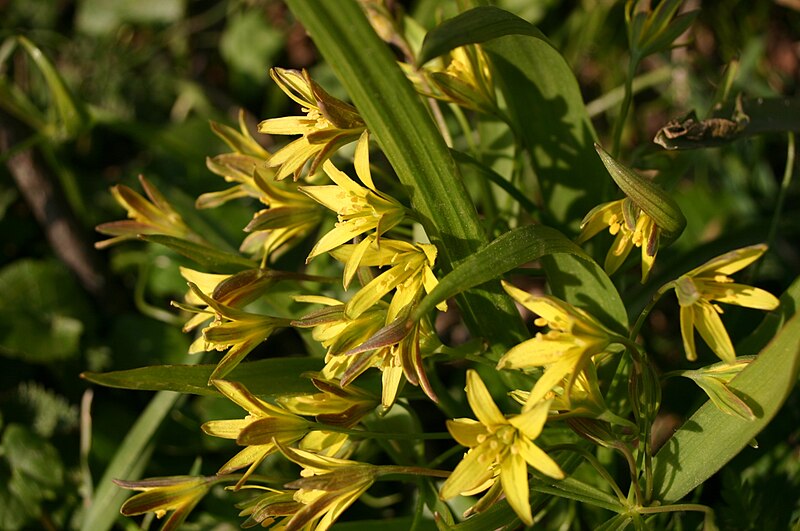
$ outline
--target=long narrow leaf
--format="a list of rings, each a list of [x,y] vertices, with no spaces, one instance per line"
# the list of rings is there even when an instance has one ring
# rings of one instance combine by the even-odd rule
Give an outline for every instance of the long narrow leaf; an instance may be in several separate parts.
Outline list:
[[[586,261],[593,262],[581,249],[557,230],[541,225],[533,225],[514,229],[502,235],[466,260],[442,279],[434,290],[422,300],[415,313],[414,318],[418,319],[433,309],[435,305],[468,289],[499,277],[503,274],[519,266],[550,254],[565,253],[576,255]]]
[[[164,390],[201,395],[218,395],[217,389],[208,386],[208,380],[216,365],[172,365],[150,366],[133,369],[103,373],[86,372],[80,376],[93,383],[109,387],[140,390]],[[303,372],[321,370],[322,360],[310,358],[275,358],[240,364],[225,378],[242,383],[253,393],[260,396],[276,396],[295,393],[313,392],[314,388],[309,380],[300,376]]]
[[[116,486],[111,480],[116,479],[134,480],[140,477],[152,451],[151,439],[162,422],[180,396],[178,393],[162,391],[157,393],[129,431],[105,472],[93,497],[92,504],[87,511],[81,526],[81,531],[105,531],[110,529],[119,515],[119,509],[129,493]]]
[[[323,55],[332,66],[403,184],[409,192],[412,206],[430,238],[439,247],[439,259],[445,270],[450,270],[487,243],[474,206],[445,143],[413,88],[400,69],[386,44],[378,38],[359,7],[353,0],[288,0],[288,5],[308,30]],[[521,320],[499,317],[516,313],[512,301],[500,291],[499,283],[480,294],[466,295],[460,303],[466,321],[475,334],[487,338],[493,343],[507,346],[516,342],[525,332]]]
[[[541,32],[525,20],[507,11],[491,6],[479,6],[445,21],[436,28],[426,34],[418,61],[421,66],[432,59],[463,45],[483,42],[506,35],[519,34],[541,37]]]
[[[663,502],[673,502],[679,500],[717,471],[744,448],[773,418],[795,385],[800,361],[800,314],[796,314],[783,328],[774,339],[746,369],[730,383],[730,387],[742,395],[757,417],[755,421],[747,421],[727,414],[721,411],[709,401],[696,412],[661,449],[654,459],[654,485],[657,498]]]
[[[605,201],[605,196],[611,189],[610,180],[593,148],[595,133],[584,104],[577,80],[562,55],[542,36],[511,35],[489,41],[484,45],[492,62],[496,81],[502,90],[507,104],[507,113],[531,158],[543,197],[551,217],[562,225],[573,227],[593,207]]]

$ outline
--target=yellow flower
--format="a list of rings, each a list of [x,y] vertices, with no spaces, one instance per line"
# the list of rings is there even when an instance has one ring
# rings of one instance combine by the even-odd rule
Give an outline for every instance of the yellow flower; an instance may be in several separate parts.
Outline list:
[[[340,515],[372,485],[379,474],[379,467],[363,463],[318,455],[306,451],[290,448],[278,443],[278,447],[285,457],[303,467],[301,478],[286,485],[291,491],[273,491],[248,502],[240,515],[250,516],[243,526],[251,527],[257,524],[266,527],[277,524],[276,529],[316,531],[324,531],[330,528]]]
[[[629,198],[600,205],[591,210],[585,217],[581,224],[581,232],[576,241],[580,244],[593,237],[607,227],[610,233],[616,237],[605,259],[604,268],[609,275],[613,274],[623,263],[634,246],[641,248],[642,270],[642,282],[646,280],[654,262],[658,249],[660,230],[651,217],[644,212]]]
[[[268,182],[256,171],[254,182],[260,193],[259,198],[268,208],[258,211],[243,231],[250,233],[241,244],[240,251],[250,254],[263,253],[263,261],[280,253],[288,249],[314,231],[323,219],[324,210],[313,200],[299,191],[296,183],[286,183]]]
[[[342,387],[340,383],[335,380],[326,379],[319,375],[311,378],[313,384],[321,392],[313,394],[285,396],[277,398],[278,403],[288,410],[299,415],[314,416],[317,421],[327,424],[348,427],[354,426],[366,415],[377,407],[378,401],[373,395],[353,385]]]
[[[674,287],[680,306],[680,323],[685,352],[690,362],[697,359],[694,335],[695,327],[703,339],[717,356],[724,361],[732,364],[735,360],[735,352],[730,339],[719,316],[723,311],[715,302],[737,305],[750,308],[765,310],[774,310],[779,304],[779,300],[771,294],[761,289],[736,283],[728,276],[742,269],[761,257],[767,249],[767,245],[759,244],[732,251],[715,258],[682,276],[667,286]]]
[[[203,240],[188,228],[180,216],[171,206],[163,195],[140,174],[139,179],[148,199],[126,186],[118,185],[111,188],[111,193],[119,204],[125,208],[130,219],[100,224],[95,228],[98,232],[114,237],[94,244],[96,248],[103,249],[124,240],[135,239],[141,234],[153,234],[166,235],[199,242]]]
[[[336,259],[345,263],[344,284],[346,288],[359,267],[391,267],[367,283],[345,306],[345,313],[348,317],[355,318],[374,305],[394,288],[395,292],[388,310],[387,323],[391,322],[418,302],[423,291],[430,293],[438,283],[432,270],[437,254],[436,246],[429,244],[413,244],[397,240],[378,240],[377,236],[371,235],[357,244],[342,246],[330,252]],[[446,312],[446,303],[441,303],[436,307]]]
[[[404,379],[415,385],[419,385],[432,400],[437,400],[425,374],[423,363],[424,354],[438,346],[438,341],[426,321],[415,323],[409,329],[404,322],[388,318],[386,302],[380,301],[355,318],[347,317],[344,304],[332,299],[317,297],[303,297],[297,299],[326,304],[326,308],[311,313],[291,324],[297,327],[313,327],[312,337],[328,349],[322,374],[325,378],[340,379],[341,386],[346,386],[372,366],[382,371],[382,393],[381,404],[386,410],[394,403]],[[385,326],[399,321],[400,326],[392,327]]]
[[[225,190],[202,194],[197,198],[196,207],[200,209],[207,208],[214,208],[233,199],[248,197],[260,198],[261,193],[254,181],[254,175],[257,169],[261,171],[269,171],[264,167],[271,154],[259,144],[255,140],[248,131],[243,110],[239,112],[239,131],[225,125],[211,122],[211,127],[215,134],[220,138],[234,151],[207,158],[206,163],[209,170],[222,177],[228,182],[234,182],[239,184]]]
[[[115,484],[123,488],[144,491],[128,499],[120,509],[120,513],[126,516],[134,516],[153,511],[159,519],[164,517],[168,511],[174,511],[163,524],[161,531],[173,531],[178,529],[196,505],[205,495],[213,484],[219,482],[221,478],[185,476],[174,476],[147,479],[136,481],[113,480]]]
[[[287,70],[279,68],[272,68],[269,73],[280,89],[301,106],[305,116],[293,116],[266,120],[260,123],[258,127],[260,133],[283,135],[303,135],[275,153],[268,161],[269,167],[279,167],[276,178],[280,180],[291,174],[297,181],[304,166],[308,160],[313,159],[309,171],[310,175],[339,148],[358,139],[366,127],[356,109],[350,105],[329,95],[316,83],[311,79],[306,71]]]
[[[287,444],[291,444],[301,439],[312,430],[310,423],[297,415],[263,401],[251,393],[240,383],[221,380],[213,380],[214,386],[227,398],[247,411],[248,415],[244,419],[221,420],[210,421],[203,424],[202,429],[207,435],[239,441],[246,428],[264,435],[256,444],[249,440],[239,443],[246,447],[221,467],[218,474],[227,474],[245,467],[249,467],[237,484],[236,488],[240,487],[266,457],[277,450],[275,440]]]
[[[215,312],[215,320],[208,326],[202,330],[205,350],[215,349],[220,351],[228,349],[227,353],[218,363],[211,375],[209,381],[224,377],[240,363],[250,351],[267,339],[276,328],[285,327],[291,323],[289,319],[275,317],[247,312],[219,302],[202,292],[199,287],[190,282],[189,287],[207,306]],[[204,313],[208,311],[201,309],[197,311]]]
[[[565,398],[568,402],[570,391],[575,381],[593,357],[607,349],[611,344],[617,342],[617,336],[584,311],[554,297],[545,295],[539,296],[532,295],[504,282],[503,287],[514,299],[539,317],[534,321],[537,326],[548,326],[550,331],[545,334],[537,333],[535,337],[512,348],[498,362],[498,369],[514,368],[518,369],[545,366],[545,372],[535,385],[530,395],[528,406],[533,406],[564,380]]]
[[[304,193],[327,208],[337,213],[338,221],[333,229],[320,239],[309,254],[307,262],[318,255],[329,251],[352,240],[357,236],[375,230],[378,238],[403,220],[406,214],[405,208],[396,200],[378,191],[373,183],[369,168],[367,139],[364,135],[356,148],[355,161],[356,174],[365,186],[361,186],[335,167],[330,161],[326,161],[323,168],[328,176],[334,181],[335,185],[305,186],[298,188]]]
[[[533,443],[540,433],[547,418],[550,402],[542,401],[523,413],[506,418],[499,410],[477,372],[468,369],[466,387],[467,399],[478,420],[466,419],[455,419],[447,423],[448,430],[458,443],[471,448],[440,489],[440,498],[447,500],[461,493],[473,491],[479,488],[487,488],[493,484],[498,473],[506,497],[511,507],[526,525],[533,525],[533,520],[529,502],[528,465],[548,476],[563,480],[564,474],[556,462]]]

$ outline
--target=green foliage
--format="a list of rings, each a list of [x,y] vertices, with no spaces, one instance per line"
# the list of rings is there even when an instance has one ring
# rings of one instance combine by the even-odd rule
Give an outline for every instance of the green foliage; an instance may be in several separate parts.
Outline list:
[[[4,295],[4,303],[0,312],[0,354],[36,363],[46,363],[76,356],[79,352],[82,337],[87,327],[92,327],[92,315],[85,295],[77,286],[67,270],[59,263],[28,260],[14,262],[0,270],[0,290]]]

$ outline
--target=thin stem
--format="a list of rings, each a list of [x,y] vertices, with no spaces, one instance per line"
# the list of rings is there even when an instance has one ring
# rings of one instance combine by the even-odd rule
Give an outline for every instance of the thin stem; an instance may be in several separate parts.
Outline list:
[[[345,427],[316,423],[311,423],[314,430],[342,433],[355,437],[379,439],[408,440],[416,441],[417,440],[443,440],[452,439],[452,436],[446,432],[422,433],[399,433],[381,432],[344,428]]]
[[[653,514],[670,512],[693,511],[702,512],[710,515],[714,514],[713,509],[707,506],[696,504],[674,504],[676,505],[671,505],[655,507],[638,507],[637,512],[641,514]]]
[[[548,448],[550,452],[559,450],[572,451],[582,456],[601,476],[610,486],[622,504],[626,503],[626,497],[616,482],[613,478],[597,459],[596,457],[589,452],[585,450],[569,444],[553,446]]]
[[[401,475],[405,476],[409,475],[414,476],[422,476],[440,478],[448,478],[452,472],[449,471],[439,470],[421,467],[409,466],[386,465],[380,467],[380,477],[389,476]]]
[[[438,466],[445,461],[454,455],[458,454],[461,450],[462,453],[465,449],[462,445],[455,445],[438,456],[426,464],[426,468],[433,468]]]
[[[786,198],[793,174],[795,159],[795,136],[794,132],[787,133],[788,140],[786,164],[779,194],[770,227],[767,240],[769,246],[772,247],[776,238],[778,226]]]
[[[627,74],[624,87],[625,91],[622,105],[620,109],[620,113],[614,125],[612,151],[612,156],[616,158],[619,156],[622,132],[632,103],[632,84],[636,69],[639,61],[632,56],[629,62]]]
[[[673,283],[669,282],[660,288],[652,297],[637,319],[628,338],[632,341],[635,341],[647,317],[662,296],[673,287]]]
[[[638,472],[635,461],[631,452],[626,446],[620,445],[616,447],[620,453],[622,453],[625,458],[628,465],[631,481],[631,485],[633,486],[636,498],[637,505],[642,505],[643,501],[643,497],[638,479]]]

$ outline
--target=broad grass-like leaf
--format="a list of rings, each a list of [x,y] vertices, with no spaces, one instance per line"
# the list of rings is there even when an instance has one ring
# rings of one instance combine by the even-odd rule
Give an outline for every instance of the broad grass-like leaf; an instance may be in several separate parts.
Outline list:
[[[484,48],[488,53],[494,68],[495,80],[501,88],[507,104],[507,114],[512,121],[515,130],[529,154],[550,216],[559,224],[577,227],[577,222],[593,207],[605,201],[610,181],[593,148],[595,133],[584,104],[577,81],[565,59],[540,33],[539,36],[521,35],[505,36],[485,43]]]
[[[426,34],[418,61],[421,66],[432,59],[463,45],[483,42],[506,35],[519,34],[537,36],[542,35],[536,28],[523,19],[509,12],[493,6],[480,6],[460,14],[444,22]]]
[[[120,507],[129,494],[115,485],[111,480],[121,478],[134,480],[140,477],[148,461],[153,449],[151,439],[162,422],[180,396],[178,393],[163,391],[156,394],[128,432],[105,471],[92,498],[92,504],[85,513],[80,529],[84,531],[106,531],[112,527],[119,514]]]
[[[748,367],[728,385],[743,397],[755,414],[756,420],[746,421],[722,412],[709,401],[700,408],[675,434],[656,455],[654,461],[654,490],[656,498],[664,502],[676,502],[712,475],[736,455],[765,427],[778,411],[797,381],[798,365],[800,361],[800,314],[796,314]]]
[[[597,318],[604,324],[619,333],[627,334],[628,320],[626,308],[615,286],[602,267],[592,260],[583,259],[567,254],[553,254],[542,258],[541,262],[546,272],[551,294],[586,311]]]
[[[216,388],[208,385],[209,378],[217,365],[172,365],[148,366],[134,369],[102,373],[84,372],[81,376],[90,382],[109,387],[139,390],[165,390],[198,395],[218,395]],[[242,383],[254,394],[261,396],[277,396],[295,393],[314,392],[314,388],[309,379],[299,376],[304,372],[321,370],[322,360],[311,358],[272,358],[240,364],[227,375],[226,379]]]
[[[488,242],[455,163],[443,139],[412,86],[400,69],[386,44],[379,39],[357,4],[352,0],[288,0],[288,5],[309,32],[322,54],[331,65],[410,196],[411,205],[430,239],[439,249],[438,261],[446,271],[454,268]],[[526,333],[520,318],[508,318],[516,313],[513,303],[500,289],[498,282],[480,293],[466,294],[459,302],[465,321],[475,335],[483,337],[496,344],[510,346]]]
[[[579,247],[557,230],[541,225],[531,225],[514,229],[502,235],[466,260],[441,280],[433,291],[423,299],[413,315],[417,320],[433,309],[435,305],[470,288],[500,277],[504,273],[526,263],[537,260],[546,255],[560,253],[572,254],[584,261],[594,263]]]
[[[226,252],[198,243],[171,236],[156,234],[150,235],[140,235],[139,238],[146,241],[161,244],[205,267],[215,273],[234,273],[249,269],[257,268],[256,262],[235,254]]]

